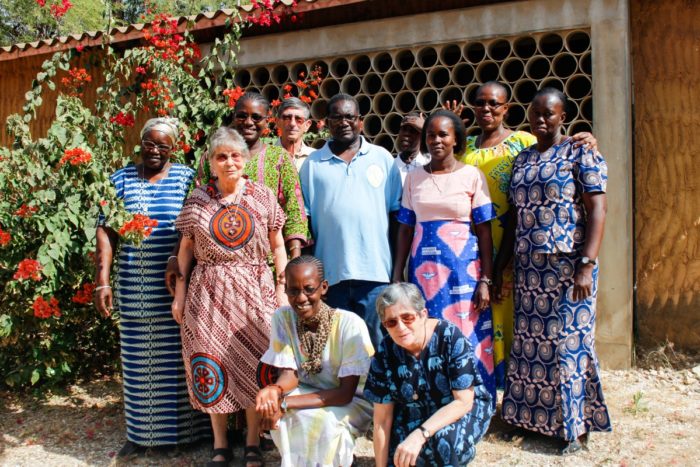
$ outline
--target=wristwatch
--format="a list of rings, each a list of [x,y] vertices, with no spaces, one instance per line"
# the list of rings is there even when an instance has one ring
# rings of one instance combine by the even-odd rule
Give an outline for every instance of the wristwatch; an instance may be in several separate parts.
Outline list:
[[[425,440],[426,440],[430,439],[431,435],[429,431],[424,427],[421,425],[420,427],[419,425],[419,430],[420,430]]]
[[[597,259],[595,258],[590,258],[586,256],[583,256],[581,259],[580,264],[583,265],[589,265],[587,264],[596,265],[597,263]]]
[[[284,396],[280,404],[280,409],[282,413],[286,413],[288,409],[287,401],[286,400],[286,396]]]
[[[490,278],[486,277],[481,277],[478,282],[482,282],[484,283],[488,286],[492,286],[493,285],[493,281]]]

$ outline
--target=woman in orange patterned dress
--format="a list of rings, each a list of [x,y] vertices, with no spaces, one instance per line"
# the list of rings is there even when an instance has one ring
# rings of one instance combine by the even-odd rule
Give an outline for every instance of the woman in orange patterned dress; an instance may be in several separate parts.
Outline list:
[[[258,389],[255,376],[258,363],[269,344],[271,316],[277,307],[287,303],[284,293],[284,271],[287,260],[281,229],[285,222],[285,216],[272,191],[262,184],[250,181],[243,174],[249,152],[244,140],[236,131],[229,128],[220,128],[210,137],[209,161],[214,181],[194,190],[185,203],[176,225],[182,236],[178,257],[179,271],[172,310],[175,320],[181,324],[183,351],[191,403],[197,409],[210,414],[214,433],[214,451],[210,466],[226,466],[233,456],[226,437],[227,415],[245,409],[248,429],[245,452],[248,465],[263,465],[259,446],[259,421],[255,409],[255,399]],[[276,285],[266,257],[272,252],[278,276]],[[193,257],[197,262],[193,269]]]

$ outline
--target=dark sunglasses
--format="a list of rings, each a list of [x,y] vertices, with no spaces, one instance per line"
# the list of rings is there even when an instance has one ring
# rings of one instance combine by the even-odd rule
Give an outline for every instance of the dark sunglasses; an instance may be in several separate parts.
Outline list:
[[[487,107],[492,108],[490,109],[494,110],[504,105],[506,105],[506,103],[501,103],[494,100],[491,100],[487,101],[483,99],[478,99],[474,101],[474,106],[482,108]]]
[[[399,314],[399,318],[393,318],[386,320],[382,322],[383,326],[387,329],[393,328],[398,325],[399,319],[405,324],[408,325],[414,322],[418,316],[417,313],[404,313],[400,315]]]
[[[359,115],[355,115],[347,114],[343,115],[337,114],[332,114],[327,117],[329,121],[330,121],[334,123],[339,123],[343,121],[346,121],[351,123],[356,121],[359,117]]]
[[[239,112],[234,115],[235,120],[246,121],[249,117],[254,123],[258,123],[264,120],[265,116],[264,115],[256,114],[250,114],[243,112]]]
[[[307,297],[314,294],[321,286],[323,284],[321,283],[314,288],[310,287],[306,287],[302,289],[285,289],[286,294],[291,297],[297,297],[303,293]]]

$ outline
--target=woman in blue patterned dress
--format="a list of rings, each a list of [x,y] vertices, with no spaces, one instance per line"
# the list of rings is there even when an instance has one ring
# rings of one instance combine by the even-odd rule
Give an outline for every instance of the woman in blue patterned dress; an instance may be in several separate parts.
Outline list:
[[[537,144],[521,152],[514,162],[510,193],[517,221],[515,240],[515,304],[514,337],[509,359],[502,413],[503,419],[514,426],[563,440],[562,455],[581,450],[591,431],[611,431],[611,425],[603,395],[594,343],[598,267],[597,258],[602,239],[606,210],[607,165],[600,153],[581,147],[575,148],[572,140],[561,133],[565,116],[566,97],[558,90],[546,88],[537,93],[528,112],[532,132],[537,138]],[[513,251],[513,245],[502,245],[502,251]]]
[[[374,403],[374,440],[375,462],[377,466],[464,466],[474,458],[476,445],[486,432],[493,412],[490,394],[481,379],[470,342],[455,325],[448,321],[429,318],[421,292],[414,284],[396,283],[385,288],[378,298],[376,305],[380,320],[388,332],[373,359],[365,386],[364,396]]]
[[[194,176],[194,170],[184,165],[171,163],[169,159],[178,137],[177,125],[171,119],[149,119],[141,133],[142,163],[130,164],[114,173],[110,178],[128,212],[145,214],[159,223],[139,247],[129,244],[122,244],[118,256],[117,296],[120,321],[121,353],[123,373],[125,416],[127,427],[127,442],[117,455],[124,457],[136,453],[140,448],[190,443],[209,435],[208,417],[192,409],[189,400],[181,351],[180,328],[171,315],[171,297],[166,289],[163,276],[169,257],[179,237],[173,223],[180,212]],[[97,227],[97,271],[95,299],[96,308],[105,318],[111,314],[113,300],[110,276],[114,254],[117,249],[119,235],[108,224]]]

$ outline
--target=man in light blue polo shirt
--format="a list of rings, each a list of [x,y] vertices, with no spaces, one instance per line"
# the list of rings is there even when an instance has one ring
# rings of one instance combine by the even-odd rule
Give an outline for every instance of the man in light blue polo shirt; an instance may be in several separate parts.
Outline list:
[[[382,288],[390,282],[392,261],[389,239],[389,224],[400,207],[401,189],[401,176],[392,156],[382,147],[371,144],[361,136],[362,124],[357,101],[351,95],[339,94],[329,100],[327,108],[327,122],[332,138],[324,147],[312,153],[300,169],[300,179],[306,207],[315,240],[314,254],[324,263],[326,278],[330,285],[326,300],[329,306],[353,311],[366,321],[375,348],[380,344],[382,334],[375,308],[375,301]]]

